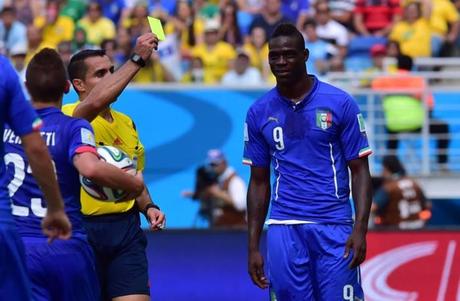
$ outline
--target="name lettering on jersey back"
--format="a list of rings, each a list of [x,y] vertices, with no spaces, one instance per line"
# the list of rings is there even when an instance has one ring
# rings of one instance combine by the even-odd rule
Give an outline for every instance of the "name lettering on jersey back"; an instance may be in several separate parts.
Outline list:
[[[5,129],[4,131],[3,140],[4,143],[17,144],[21,144],[21,140],[20,137],[14,134],[13,130],[9,129]],[[47,146],[55,146],[56,142],[55,136],[55,132],[43,132],[45,131],[41,132],[40,133],[45,142]]]

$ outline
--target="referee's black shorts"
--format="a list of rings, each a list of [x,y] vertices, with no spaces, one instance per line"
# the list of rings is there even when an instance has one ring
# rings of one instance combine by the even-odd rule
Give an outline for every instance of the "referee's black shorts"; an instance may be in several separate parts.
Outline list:
[[[125,213],[94,216],[85,216],[84,222],[88,235],[88,239],[94,251],[96,258],[96,268],[98,273],[101,289],[101,295],[103,300],[109,300],[113,298],[127,295],[138,294],[150,295],[148,275],[148,265],[145,252],[147,240],[143,231],[140,226],[140,220],[139,213],[135,205],[134,208]]]

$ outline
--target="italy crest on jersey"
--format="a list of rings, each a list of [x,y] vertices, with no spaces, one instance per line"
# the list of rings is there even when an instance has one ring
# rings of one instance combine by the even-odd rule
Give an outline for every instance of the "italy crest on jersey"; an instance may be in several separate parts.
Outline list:
[[[317,110],[316,113],[316,123],[317,127],[321,128],[321,129],[325,130],[331,127],[332,125],[332,114],[330,111],[326,110]]]

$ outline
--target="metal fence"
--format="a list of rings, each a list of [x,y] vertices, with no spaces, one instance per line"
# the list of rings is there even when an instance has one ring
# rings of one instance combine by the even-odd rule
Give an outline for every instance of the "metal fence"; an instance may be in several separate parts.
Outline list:
[[[399,156],[409,173],[413,175],[425,176],[441,174],[460,174],[460,89],[452,83],[460,81],[460,74],[456,72],[420,72],[415,74],[425,78],[428,84],[426,89],[413,89],[378,91],[372,89],[359,87],[363,81],[368,81],[375,77],[389,74],[343,73],[331,73],[326,80],[343,88],[356,98],[366,119],[368,136],[375,155],[370,157],[371,170],[377,174],[380,170],[382,157],[387,154],[395,154]],[[408,95],[419,94],[423,105],[425,116],[420,132],[403,132],[391,135],[385,129],[386,124],[382,102],[385,95]],[[430,123],[440,121],[448,125],[449,129],[448,133],[430,133]],[[399,146],[395,152],[387,149],[386,141],[390,138],[398,138]],[[435,104],[432,110],[433,115],[430,119],[428,105],[428,97],[432,94],[434,98]],[[437,147],[437,139],[450,139],[449,147]],[[437,158],[440,153],[448,156],[448,164],[438,164]]]

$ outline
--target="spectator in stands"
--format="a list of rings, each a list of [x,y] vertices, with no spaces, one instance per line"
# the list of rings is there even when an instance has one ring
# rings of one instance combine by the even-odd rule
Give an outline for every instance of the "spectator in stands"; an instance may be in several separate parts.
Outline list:
[[[237,14],[238,8],[236,4],[232,2],[230,2],[223,7],[220,14],[221,22],[221,26],[219,30],[219,39],[228,43],[235,47],[242,45],[243,41],[243,38],[238,25]]]
[[[119,28],[117,32],[116,41],[117,46],[116,48],[117,50],[115,55],[114,56],[114,63],[116,68],[120,66],[129,59],[129,57],[131,54],[133,45],[132,41],[131,36],[128,29],[123,28]]]
[[[60,15],[67,16],[69,17],[76,23],[83,17],[87,10],[87,8],[88,0],[83,1],[81,0],[69,0],[65,1],[61,1],[63,5],[60,11]],[[90,1],[94,1],[95,0],[90,0]]]
[[[420,57],[427,57],[431,56],[431,31],[429,22],[431,15],[431,0],[423,0],[420,2],[411,2],[405,6],[402,20],[396,23],[391,31],[389,38],[399,43],[402,53],[413,58]]]
[[[191,49],[198,44],[204,43],[204,23],[200,18],[196,18],[192,8],[192,5],[189,1],[181,0],[177,4],[176,9],[173,16],[169,17],[165,29],[165,34],[170,34],[175,33],[179,39],[181,52],[183,57],[187,58],[191,57]]]
[[[129,31],[133,40],[134,40],[143,33],[148,32],[150,29],[147,18],[149,15],[149,11],[146,2],[136,2],[133,8],[127,11],[126,16],[123,16],[121,22],[121,26]]]
[[[77,52],[84,49],[89,49],[97,47],[94,45],[92,45],[87,42],[87,32],[84,28],[80,27],[76,27],[75,31],[74,32],[74,37],[72,41],[72,48],[74,52]]]
[[[329,6],[327,0],[318,0],[315,4],[315,19],[317,22],[317,28],[316,30],[319,38],[335,46],[332,55],[341,57],[342,59],[345,58],[347,51],[347,45],[349,41],[349,35],[347,29],[341,24],[333,19],[330,14]]]
[[[330,12],[329,12],[332,19],[336,21],[345,27],[350,31],[353,31],[353,13],[355,9],[355,0],[327,0],[328,5]],[[315,0],[311,2],[316,3],[321,0]]]
[[[303,25],[309,17],[309,1],[303,0],[281,0],[281,10],[283,15],[300,29],[301,29]]]
[[[126,6],[125,1],[123,0],[96,0],[99,4],[101,7],[103,15],[108,18],[112,20],[113,23],[117,26],[121,17],[122,13]]]
[[[383,227],[396,227],[400,229],[419,229],[424,227],[427,221],[431,216],[431,204],[426,198],[421,187],[417,184],[415,180],[407,176],[405,169],[402,164],[396,156],[385,156],[383,159],[382,187],[375,192],[371,211],[375,216],[375,225]]]
[[[197,170],[196,184],[194,192],[187,191],[183,192],[183,196],[192,198],[200,201],[200,214],[208,220],[211,228],[222,227],[246,227],[246,199],[247,187],[243,180],[228,163],[223,153],[219,150],[215,149],[210,149],[207,155],[206,164]]]
[[[12,6],[5,6],[0,12],[0,40],[2,41],[7,53],[13,48],[28,44],[27,43],[26,38],[26,29],[25,25],[20,22],[16,19],[16,9]]]
[[[255,27],[262,27],[265,32],[266,38],[269,38],[272,34],[275,28],[281,23],[290,22],[290,20],[283,16],[281,9],[281,0],[264,0],[264,4],[262,12],[254,17],[254,19],[250,26],[250,32]]]
[[[453,55],[454,45],[459,35],[460,23],[459,14],[456,9],[454,4],[448,0],[433,0],[432,5],[431,23],[432,37],[432,55],[446,57]]]
[[[372,1],[366,0],[357,0],[353,18],[354,28],[358,34],[365,36],[373,35],[379,37],[387,36],[390,32],[393,25],[401,19],[401,9],[399,0],[376,0]]]
[[[317,23],[313,20],[307,20],[303,26],[302,32],[305,37],[305,46],[309,51],[309,56],[306,63],[308,74],[320,75],[324,74],[327,70],[328,62],[328,54],[329,44],[323,40],[319,39],[317,32]]]
[[[228,85],[241,86],[255,86],[260,85],[263,83],[260,71],[257,68],[250,66],[250,60],[249,55],[242,49],[238,49],[237,56],[234,65],[233,69],[229,71],[223,76],[222,80],[222,84]]]
[[[261,27],[253,27],[251,33],[247,40],[243,46],[244,51],[249,55],[251,65],[257,68],[262,74],[265,79],[268,71],[269,71],[268,62],[268,44],[264,41],[266,41],[266,35],[264,29]]]
[[[37,1],[25,0],[15,0],[14,2],[14,6],[16,10],[16,12],[17,20],[26,26],[27,26],[33,23],[34,16],[34,12],[33,8],[34,6],[34,2],[38,2]]]
[[[70,17],[66,16],[60,16],[59,13],[61,5],[61,1],[57,0],[47,0],[45,14],[44,16],[37,16],[34,20],[34,25],[38,28],[42,30],[43,36],[43,42],[48,45],[52,45],[52,48],[56,48],[60,42],[65,41],[72,40],[75,26],[73,21]]]
[[[26,64],[31,60],[34,55],[44,48],[53,48],[54,46],[46,43],[43,39],[42,30],[33,25],[29,25],[27,28],[27,42],[28,48],[26,58]]]
[[[205,80],[205,75],[203,62],[201,58],[197,57],[193,57],[190,63],[189,68],[190,69],[185,72],[181,81],[181,82],[186,83],[191,83],[202,84],[206,82],[209,82],[209,80]]]
[[[413,67],[413,61],[409,56],[403,55],[398,56],[398,67],[397,76],[393,75],[379,77],[373,80],[372,85],[372,89],[391,92],[396,89],[418,89],[421,93],[406,93],[408,94],[394,93],[383,98],[383,106],[385,117],[386,129],[389,135],[387,142],[387,149],[394,153],[398,149],[399,140],[398,133],[421,133],[425,118],[425,110],[422,97],[427,88],[426,82],[424,78],[409,74]],[[429,132],[436,135],[437,145],[437,159],[439,166],[439,170],[443,172],[447,171],[448,155],[447,155],[450,142],[448,124],[443,121],[433,118],[434,101],[433,96],[430,92],[426,97],[426,106],[429,111],[429,121],[428,119]]]
[[[240,11],[244,11],[254,15],[261,13],[261,12],[263,8],[264,0],[236,0],[237,3]]]
[[[91,2],[87,8],[87,15],[78,22],[78,26],[82,28],[86,31],[87,35],[87,43],[92,45],[99,46],[104,39],[111,39],[115,38],[116,32],[115,25],[111,20],[107,18],[102,15],[102,9],[99,3],[95,2]]]
[[[152,83],[171,82],[174,81],[174,78],[169,71],[165,68],[160,59],[158,52],[153,52],[150,60],[146,61],[146,65],[141,69],[138,72],[131,82],[136,83],[141,83],[145,84]]]
[[[204,74],[205,83],[216,83],[220,82],[222,77],[229,69],[230,64],[236,56],[236,53],[233,47],[227,43],[219,40],[218,31],[220,27],[219,19],[210,19],[206,21],[205,28],[205,43],[195,46],[192,50],[192,54],[194,57],[198,57],[203,61],[205,76]]]
[[[64,41],[60,43],[59,43],[57,47],[57,51],[59,54],[63,62],[65,67],[67,67],[73,54],[72,43],[71,41]]]
[[[27,91],[27,90],[24,85],[25,79],[26,64],[25,60],[27,52],[27,48],[26,44],[17,44],[12,48],[10,49],[9,54],[10,59],[21,81],[21,85],[23,89],[23,91]]]

